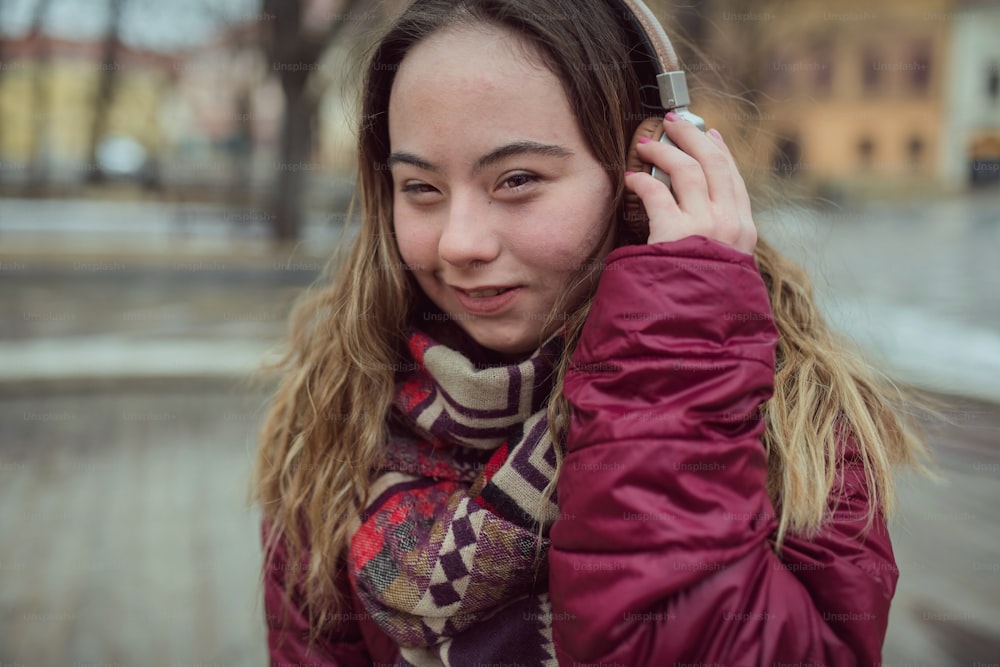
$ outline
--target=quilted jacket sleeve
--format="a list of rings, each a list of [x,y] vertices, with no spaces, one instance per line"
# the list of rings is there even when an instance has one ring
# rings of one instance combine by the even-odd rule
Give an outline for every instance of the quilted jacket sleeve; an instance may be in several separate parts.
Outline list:
[[[283,665],[321,665],[325,667],[364,667],[372,664],[357,617],[354,613],[344,613],[334,632],[309,645],[309,622],[301,607],[303,596],[298,587],[294,587],[291,601],[287,598],[284,589],[284,574],[291,566],[288,562],[284,541],[279,539],[272,559],[264,564],[264,596],[269,657],[272,667]],[[351,600],[346,571],[341,582],[341,589],[348,595],[347,600]],[[266,520],[262,532],[265,545],[268,528]]]
[[[789,537],[779,559],[771,545],[777,523],[765,487],[767,470],[757,409],[772,393],[777,335],[764,285],[751,256],[702,237],[689,237],[680,241],[617,249],[610,256],[564,387],[573,412],[558,492],[561,519],[552,528],[550,586],[558,664],[649,665],[869,665],[878,662],[897,575],[887,532],[880,516],[870,531],[862,534],[869,502],[863,475],[848,442],[843,442],[844,466],[829,505],[836,509],[827,528],[812,541]]]

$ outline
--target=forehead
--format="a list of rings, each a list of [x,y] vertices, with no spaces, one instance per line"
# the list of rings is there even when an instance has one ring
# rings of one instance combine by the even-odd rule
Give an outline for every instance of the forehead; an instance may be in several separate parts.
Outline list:
[[[412,78],[443,73],[459,74],[463,73],[516,70],[517,75],[529,75],[555,77],[546,65],[539,47],[524,37],[507,28],[485,24],[471,24],[446,27],[438,30],[412,46],[400,64],[392,91]]]
[[[511,31],[490,26],[462,26],[440,30],[414,46],[403,60],[394,79],[389,102],[390,129],[413,122],[418,117],[427,124],[448,115],[450,121],[479,122],[486,118],[499,122],[544,122],[547,115],[568,113],[570,106],[559,78],[545,65],[542,55],[534,45]]]

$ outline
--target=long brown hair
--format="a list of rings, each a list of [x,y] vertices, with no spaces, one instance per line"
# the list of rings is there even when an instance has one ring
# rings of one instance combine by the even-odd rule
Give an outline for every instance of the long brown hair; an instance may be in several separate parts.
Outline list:
[[[366,70],[360,127],[357,202],[360,206],[360,231],[339,271],[303,297],[291,319],[289,349],[281,367],[284,373],[262,431],[253,480],[253,493],[272,529],[265,554],[269,561],[277,539],[283,535],[292,567],[286,568],[286,589],[301,585],[314,636],[335,620],[343,604],[334,587],[384,442],[396,371],[405,362],[403,333],[420,293],[399,257],[392,226],[392,178],[385,165],[389,154],[388,103],[395,72],[411,47],[446,26],[485,25],[509,30],[525,39],[560,80],[594,156],[609,172],[617,203],[622,201],[626,145],[643,117],[635,68],[587,65],[631,62],[622,26],[604,0],[428,0],[415,3],[397,19],[374,49]],[[917,461],[923,448],[902,407],[904,396],[864,363],[830,332],[816,308],[806,273],[760,238],[754,255],[769,291],[780,339],[774,396],[762,409],[769,466],[768,490],[780,514],[777,542],[789,531],[809,535],[818,529],[827,515],[827,499],[836,475],[838,434],[843,427],[854,433],[873,498],[872,512],[893,509],[892,464]],[[565,327],[567,341],[548,409],[556,443],[562,438],[569,410],[561,386],[590,304],[590,295],[581,304],[570,304],[570,316],[557,318]],[[618,244],[640,242],[624,225],[623,208],[619,205],[616,225],[608,230]],[[580,280],[592,279],[601,262],[582,265]],[[306,560],[304,573],[296,566]]]

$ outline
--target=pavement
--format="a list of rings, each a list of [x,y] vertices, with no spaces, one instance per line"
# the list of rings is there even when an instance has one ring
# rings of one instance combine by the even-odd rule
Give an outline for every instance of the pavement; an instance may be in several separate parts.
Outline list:
[[[46,392],[27,388],[0,401],[0,665],[7,667],[264,667],[268,665],[263,605],[258,585],[262,557],[259,539],[260,514],[246,502],[257,429],[262,418],[263,395],[233,385],[159,382],[142,387],[129,383]]]
[[[0,199],[0,305],[13,315],[0,325],[0,385],[72,382],[89,378],[102,381],[153,378],[241,378],[259,369],[281,338],[293,298],[320,273],[340,239],[342,216],[311,213],[301,242],[279,248],[269,242],[261,215],[209,205],[148,202],[45,201]]]
[[[905,204],[872,204],[859,211],[826,211],[786,210],[761,216],[760,232],[807,269],[814,282],[817,300],[833,327],[858,344],[866,357],[896,380],[931,391],[1000,403],[1000,195],[984,194],[979,196]]]

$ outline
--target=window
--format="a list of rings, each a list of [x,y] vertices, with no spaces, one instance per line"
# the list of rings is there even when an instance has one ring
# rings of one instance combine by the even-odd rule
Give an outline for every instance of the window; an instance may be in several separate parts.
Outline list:
[[[875,150],[875,144],[871,137],[865,136],[858,143],[857,148],[859,160],[862,167],[869,168],[871,167]]]
[[[907,143],[908,166],[912,168],[919,168],[924,151],[925,145],[923,139],[918,135],[914,134],[910,138]]]
[[[778,142],[774,153],[772,157],[772,169],[777,175],[785,177],[790,177],[794,175],[802,168],[801,159],[801,147],[797,139],[790,137],[781,137]]]
[[[833,77],[833,68],[832,49],[830,44],[826,42],[821,42],[814,47],[815,61],[813,64],[815,68],[813,81],[816,89],[820,92],[829,92],[832,87]]]
[[[930,86],[931,76],[931,46],[928,40],[923,40],[914,45],[912,62],[907,64],[910,66],[910,80],[911,88],[916,92],[922,94],[928,92]]]

